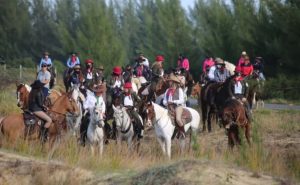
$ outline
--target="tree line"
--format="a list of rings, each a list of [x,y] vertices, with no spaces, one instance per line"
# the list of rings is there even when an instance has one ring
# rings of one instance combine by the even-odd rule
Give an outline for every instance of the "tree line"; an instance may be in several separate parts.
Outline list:
[[[233,0],[229,1],[219,0],[196,0],[195,5],[187,11],[181,5],[179,0],[93,0],[0,0],[0,56],[5,59],[8,65],[15,65],[21,63],[25,65],[33,65],[38,62],[44,51],[49,51],[52,58],[65,63],[70,52],[75,51],[80,52],[79,56],[82,62],[87,58],[93,58],[96,66],[103,65],[109,70],[116,65],[123,65],[134,62],[134,58],[140,51],[153,62],[157,54],[165,55],[165,68],[176,66],[178,54],[182,53],[189,58],[191,67],[192,73],[199,75],[204,57],[208,55],[215,57],[220,57],[233,63],[237,61],[242,51],[246,50],[252,60],[257,56],[262,56],[265,60],[265,65],[267,76],[275,76],[283,74],[292,75],[297,75],[300,67],[297,62],[300,45],[300,0]]]

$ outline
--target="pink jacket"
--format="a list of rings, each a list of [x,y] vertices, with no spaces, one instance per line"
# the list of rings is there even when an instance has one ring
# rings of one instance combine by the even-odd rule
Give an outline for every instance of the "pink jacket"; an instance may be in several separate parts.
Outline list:
[[[244,61],[243,57],[240,57],[240,58],[237,65],[238,67],[242,67],[241,66],[244,62]]]
[[[177,65],[178,67],[183,68],[187,71],[189,71],[189,67],[190,69],[189,64],[189,60],[186,58],[184,58],[182,62],[179,60],[178,59]]]
[[[214,65],[215,65],[215,63],[212,58],[208,58],[210,59],[206,59],[203,63],[203,68],[202,66],[203,73],[206,73],[208,68],[209,68]]]

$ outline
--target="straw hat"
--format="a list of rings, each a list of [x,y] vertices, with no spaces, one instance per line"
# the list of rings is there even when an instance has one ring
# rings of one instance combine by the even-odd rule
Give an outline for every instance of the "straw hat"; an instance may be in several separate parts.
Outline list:
[[[171,73],[168,79],[168,81],[173,81],[177,83],[181,83],[178,77],[177,77],[172,73]]]

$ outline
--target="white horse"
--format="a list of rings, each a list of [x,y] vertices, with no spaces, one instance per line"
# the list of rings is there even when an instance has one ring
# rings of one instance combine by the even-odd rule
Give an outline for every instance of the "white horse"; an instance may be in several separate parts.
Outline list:
[[[174,132],[175,127],[172,123],[172,121],[168,113],[168,110],[162,107],[155,103],[151,102],[151,103],[147,105],[147,126],[151,126],[153,124],[154,126],[157,138],[158,141],[161,146],[164,155],[167,155],[170,160],[171,157],[171,142],[172,136]],[[196,132],[199,127],[200,121],[200,117],[199,113],[195,110],[191,108],[186,107],[183,109],[187,109],[191,114],[192,118],[191,122],[187,123],[184,127],[185,131],[187,131],[191,128],[190,140],[190,144],[191,146],[192,136],[194,134],[196,134]],[[185,142],[185,139],[180,139],[180,148],[181,154],[184,150]]]
[[[225,65],[225,67],[229,72],[231,76],[235,74],[234,73],[236,66],[233,64],[227,61],[224,61]]]
[[[92,155],[94,155],[94,147],[95,145],[98,147],[100,156],[102,156],[103,152],[104,140],[104,123],[103,114],[102,110],[100,106],[96,106],[88,112],[90,112],[90,120],[89,125],[87,131],[87,140],[89,144],[91,149]]]
[[[86,101],[84,95],[80,92],[79,85],[72,85],[72,98],[75,100],[79,110],[79,114],[77,115],[76,116],[67,114],[66,118],[68,125],[68,129],[69,129],[71,134],[79,136],[79,134],[80,126],[83,115],[83,111],[82,102]]]
[[[116,124],[117,134],[117,144],[120,151],[121,145],[121,141],[125,140],[127,143],[129,150],[132,150],[133,144],[133,139],[135,135],[133,125],[130,117],[127,112],[125,107],[119,107],[121,106],[115,107],[113,104],[114,115],[114,119]],[[143,123],[142,119],[139,115],[141,122],[142,123]],[[137,147],[139,147],[139,142],[136,144],[138,144]]]

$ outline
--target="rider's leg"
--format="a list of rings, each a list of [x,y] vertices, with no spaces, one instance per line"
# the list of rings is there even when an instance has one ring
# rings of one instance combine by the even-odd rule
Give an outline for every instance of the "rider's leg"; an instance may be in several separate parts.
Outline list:
[[[176,122],[178,126],[179,130],[179,134],[178,137],[185,137],[184,123],[183,123],[181,118],[183,110],[183,106],[177,106],[175,110],[176,112]]]
[[[85,146],[85,141],[87,137],[87,131],[89,122],[89,118],[90,114],[88,113],[84,115],[82,119],[82,123],[80,125],[80,144],[83,146]]]
[[[135,123],[136,129],[137,127],[138,137],[143,137],[142,134],[142,130],[144,129],[138,114],[135,110],[131,110],[131,115],[133,116]]]
[[[52,120],[45,112],[41,111],[38,111],[34,112],[35,115],[45,121],[45,123],[43,127],[41,129],[42,135],[41,133],[42,138],[42,142],[45,142],[47,140],[49,127],[51,126]]]

